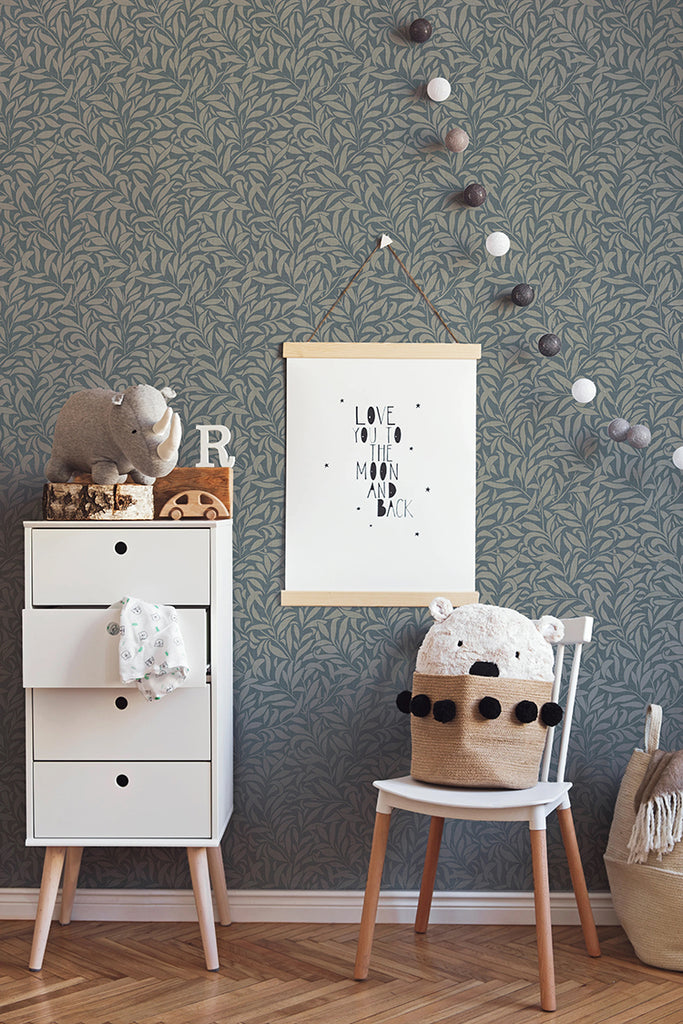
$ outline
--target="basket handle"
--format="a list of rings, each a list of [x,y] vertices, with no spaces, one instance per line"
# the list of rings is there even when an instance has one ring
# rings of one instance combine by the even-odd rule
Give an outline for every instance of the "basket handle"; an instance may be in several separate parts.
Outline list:
[[[647,709],[645,727],[644,748],[646,753],[651,754],[659,748],[659,743],[662,720],[662,706],[655,704],[649,704]]]

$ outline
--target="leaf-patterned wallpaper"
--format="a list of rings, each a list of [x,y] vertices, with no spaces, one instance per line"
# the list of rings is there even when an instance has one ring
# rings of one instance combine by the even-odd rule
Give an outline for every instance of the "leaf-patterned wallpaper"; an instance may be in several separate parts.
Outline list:
[[[285,405],[282,341],[305,339],[384,231],[459,339],[480,344],[477,563],[481,599],[530,613],[595,614],[595,643],[588,652],[570,760],[577,828],[591,888],[606,888],[602,860],[618,779],[641,734],[646,701],[665,705],[664,746],[683,747],[682,673],[681,476],[670,458],[681,442],[681,11],[677,0],[461,0],[417,7],[398,0],[5,0],[0,9],[0,249],[2,629],[0,708],[0,886],[37,885],[42,851],[24,849],[24,727],[19,616],[23,601],[22,520],[36,517],[55,417],[66,396],[83,386],[174,383],[186,431],[180,463],[198,461],[197,422],[228,422],[237,458],[235,540],[236,808],[224,845],[230,887],[359,889],[364,883],[374,809],[372,779],[407,769],[409,727],[392,702],[407,684],[428,619],[426,609],[282,609]],[[378,252],[319,335],[326,341],[448,341],[388,254]],[[453,889],[523,889],[531,886],[527,839],[521,827],[452,825],[447,831],[437,885]],[[84,859],[84,885],[185,887],[189,882],[182,850],[91,849]],[[416,887],[426,825],[397,814],[384,879],[391,888]],[[616,415],[651,426],[653,443],[641,453],[608,440],[605,427]],[[496,228],[510,234],[512,251],[499,261],[486,255],[483,238]],[[573,402],[569,386],[578,375],[595,379],[599,395],[586,407]],[[555,826],[551,828],[552,885],[570,887]],[[406,27],[419,14],[433,20],[434,34],[424,46],[410,43]],[[425,83],[435,75],[449,78],[454,91],[442,105],[426,99]],[[477,210],[463,206],[458,195],[473,180],[485,184],[489,200]],[[449,154],[440,140],[456,124],[473,140],[464,154]],[[534,284],[537,300],[522,310],[506,298],[518,280]],[[548,330],[564,340],[560,356],[544,360],[535,343]]]

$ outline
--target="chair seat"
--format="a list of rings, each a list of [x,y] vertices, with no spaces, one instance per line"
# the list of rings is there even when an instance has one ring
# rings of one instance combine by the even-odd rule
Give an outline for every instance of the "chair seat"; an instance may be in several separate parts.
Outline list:
[[[528,821],[534,828],[543,828],[546,816],[560,805],[569,806],[567,794],[572,784],[568,782],[540,782],[532,787],[521,790],[509,790],[461,789],[423,783],[408,776],[400,778],[374,781],[373,785],[380,791],[377,808],[378,813],[389,813],[394,808],[407,810],[435,817],[474,820],[499,820]]]

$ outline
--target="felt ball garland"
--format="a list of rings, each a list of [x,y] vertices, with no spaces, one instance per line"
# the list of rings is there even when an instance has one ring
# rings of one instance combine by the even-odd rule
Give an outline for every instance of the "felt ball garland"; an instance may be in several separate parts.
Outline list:
[[[626,435],[626,442],[635,449],[642,449],[648,446],[651,441],[651,433],[648,427],[642,424],[637,424],[630,427]]]
[[[538,340],[538,347],[539,351],[543,356],[552,357],[558,354],[561,349],[561,339],[556,335],[552,333],[546,333]]]
[[[511,295],[511,299],[514,304],[520,307],[525,307],[531,304],[535,296],[534,290],[532,286],[526,283],[518,283],[513,289]]]
[[[625,441],[630,428],[630,424],[626,419],[620,418],[615,418],[609,425],[607,429],[608,434],[611,439],[619,443]]]
[[[411,23],[409,29],[409,34],[412,41],[418,43],[424,43],[432,36],[432,25],[426,18],[418,18]]]
[[[470,207],[475,208],[481,206],[486,201],[487,195],[486,189],[479,183],[474,182],[470,184],[464,189],[463,196],[464,202]]]
[[[444,139],[444,144],[449,151],[457,153],[462,152],[466,149],[470,141],[468,134],[462,129],[457,127],[450,130],[446,135]]]

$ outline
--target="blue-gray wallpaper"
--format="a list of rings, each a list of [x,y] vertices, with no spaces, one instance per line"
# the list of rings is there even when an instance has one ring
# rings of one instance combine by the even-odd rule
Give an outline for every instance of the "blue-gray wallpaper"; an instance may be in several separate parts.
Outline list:
[[[230,425],[236,464],[235,605],[236,808],[223,846],[231,888],[362,888],[375,809],[371,780],[407,770],[410,726],[394,707],[394,694],[407,686],[429,618],[426,609],[282,609],[285,433],[283,341],[304,341],[384,233],[459,340],[483,346],[479,366],[477,582],[482,601],[512,606],[526,614],[595,614],[595,643],[588,649],[569,766],[578,836],[591,889],[607,888],[602,862],[616,789],[631,750],[641,739],[645,704],[654,699],[665,707],[664,747],[683,747],[681,524],[683,475],[670,458],[683,439],[681,340],[682,38],[679,0],[461,0],[417,7],[401,0],[6,0],[0,10],[0,395],[1,492],[0,887],[38,885],[42,853],[24,848],[24,725],[19,618],[23,600],[22,520],[40,517],[40,498],[57,410],[71,392],[89,386],[175,385],[185,429],[180,464],[199,460],[198,422]],[[377,252],[317,336],[322,341],[446,342],[450,340],[388,252]],[[531,887],[529,847],[523,826],[452,825],[447,830],[437,884],[446,889],[522,889]],[[189,882],[183,851],[92,849],[84,855],[84,885],[186,887]],[[392,888],[417,887],[427,824],[395,816],[384,881]],[[641,452],[610,440],[605,429],[616,416],[650,427],[653,441]],[[553,887],[570,888],[556,825],[550,831]],[[487,255],[483,240],[495,229],[509,234],[512,249],[500,259]],[[406,27],[420,14],[433,21],[433,37],[421,46],[410,41]],[[598,396],[585,406],[571,398],[571,383],[582,375],[595,381]],[[472,143],[460,155],[446,151],[442,138],[455,125],[467,130]],[[443,104],[428,100],[424,86],[436,75],[449,79],[453,92]],[[460,193],[471,182],[483,183],[489,198],[478,209],[464,206]],[[536,301],[522,309],[508,299],[518,281],[534,285]],[[557,357],[543,358],[536,341],[550,331],[563,340]]]

